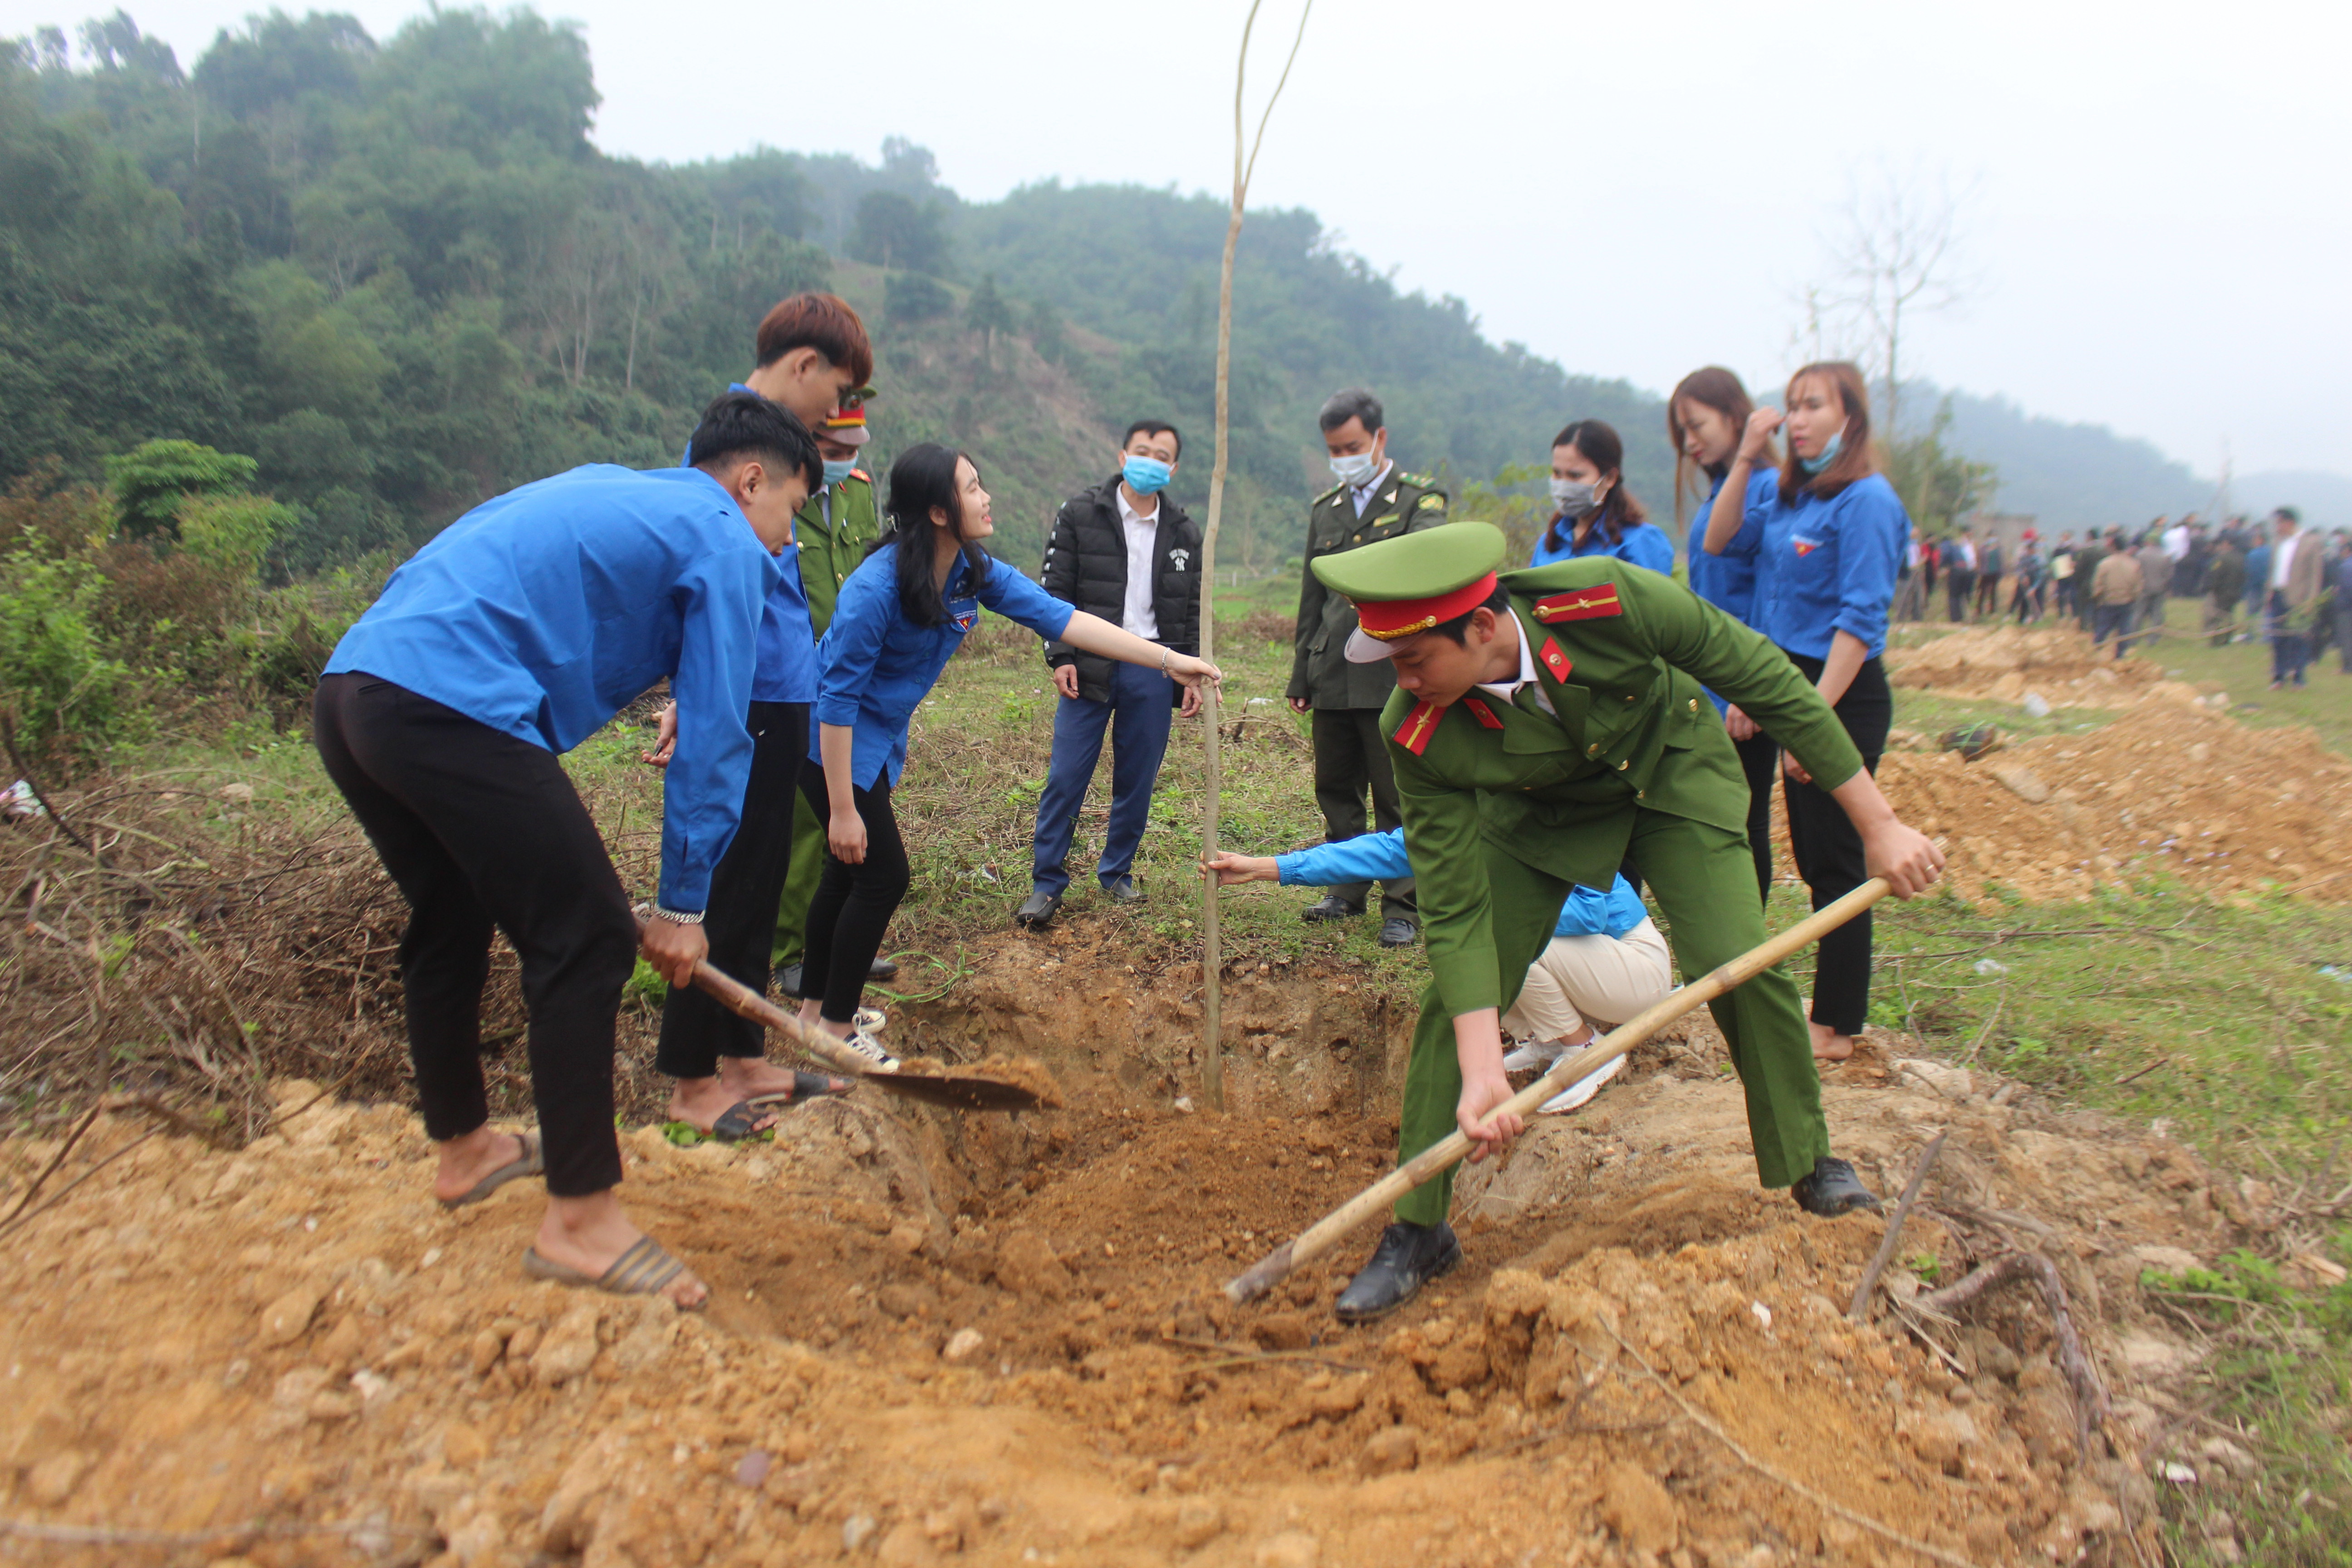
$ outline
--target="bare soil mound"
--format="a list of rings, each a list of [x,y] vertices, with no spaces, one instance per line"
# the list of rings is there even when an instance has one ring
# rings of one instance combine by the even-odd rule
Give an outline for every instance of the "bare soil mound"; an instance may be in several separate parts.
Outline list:
[[[1391,1161],[1390,1028],[1352,1019],[1329,983],[1269,974],[1237,998],[1232,1113],[1175,1110],[1149,1042],[1115,1040],[1042,943],[1006,939],[980,978],[993,1047],[1045,1055],[1071,1097],[1067,1108],[1021,1119],[914,1110],[868,1090],[794,1111],[772,1144],[675,1149],[650,1128],[626,1135],[629,1204],[713,1285],[700,1316],[526,1282],[516,1267],[539,1213],[535,1188],[449,1215],[429,1198],[429,1151],[405,1109],[323,1100],[236,1153],[103,1118],[58,1173],[88,1184],[9,1236],[0,1264],[0,1483],[8,1521],[45,1531],[53,1560],[80,1563],[772,1564],[823,1561],[1241,1564],[1766,1563],[1916,1560],[1738,1458],[1694,1413],[1786,1479],[1966,1562],[2126,1561],[2151,1510],[2131,1458],[2182,1355],[2141,1313],[2136,1247],[2215,1248],[2239,1200],[2164,1139],[2042,1112],[1967,1073],[1899,1068],[1878,1040],[1827,1091],[1840,1145],[1886,1192],[1938,1127],[1954,1132],[1896,1269],[1956,1274],[2011,1238],[2053,1258],[2118,1400],[2120,1461],[2084,1451],[2039,1302],[2003,1297],[1967,1325],[1851,1324],[1841,1314],[1884,1222],[1812,1220],[1754,1185],[1739,1098],[1705,1027],[1651,1049],[1582,1115],[1544,1122],[1505,1163],[1462,1184],[1466,1263],[1387,1323],[1350,1331],[1328,1315],[1357,1247],[1244,1310],[1216,1289],[1238,1268],[1348,1196]],[[1144,1020],[1184,1004],[1182,973],[1118,987]],[[0,1144],[0,1179],[15,1193],[57,1144]],[[313,1097],[281,1084],[283,1111]]]
[[[1889,650],[1885,660],[1894,687],[1936,690],[1940,696],[2018,703],[2030,692],[2060,708],[2116,708],[2129,705],[2164,679],[2161,666],[2137,654],[2119,659],[2078,630],[2066,626],[2035,627],[2000,625],[1966,627],[1919,646]]]
[[[1877,775],[1897,813],[1946,845],[1950,879],[1967,896],[1981,896],[1988,882],[2000,882],[2033,901],[2082,898],[2101,882],[2162,872],[2222,895],[2276,885],[2331,901],[2352,898],[2352,821],[2340,807],[2352,793],[2352,763],[2325,749],[2308,729],[2248,727],[2197,705],[2151,700],[2090,732],[2037,740],[1965,763],[1955,753],[1891,752]]]

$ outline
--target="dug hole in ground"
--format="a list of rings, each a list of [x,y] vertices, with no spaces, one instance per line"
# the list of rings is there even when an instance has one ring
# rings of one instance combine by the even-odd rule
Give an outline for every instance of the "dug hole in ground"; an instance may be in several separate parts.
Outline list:
[[[2145,1315],[2137,1278],[2222,1246],[2242,1205],[2178,1144],[2086,1115],[2059,1113],[1989,1077],[1915,1061],[1906,1039],[1875,1033],[1825,1089],[1838,1146],[1889,1200],[1937,1131],[1950,1135],[1868,1321],[1843,1312],[1886,1222],[1813,1219],[1755,1186],[1740,1096],[1705,1016],[1639,1050],[1624,1077],[1579,1115],[1541,1121],[1498,1167],[1465,1172],[1456,1210],[1466,1261],[1387,1322],[1349,1331],[1328,1310],[1376,1234],[1368,1231],[1250,1308],[1229,1306],[1220,1285],[1387,1169],[1408,1025],[1316,960],[1235,977],[1226,990],[1228,1112],[1180,1109],[1196,1077],[1198,965],[1144,979],[1067,923],[1045,939],[995,939],[951,1006],[901,1016],[907,1044],[1036,1058],[1059,1079],[1064,1105],[1017,1118],[922,1109],[869,1089],[789,1112],[772,1145],[673,1147],[655,1127],[625,1134],[627,1204],[712,1286],[705,1314],[529,1282],[517,1268],[541,1207],[536,1183],[451,1215],[430,1198],[430,1150],[404,1105],[347,1103],[281,1082],[279,1129],[233,1153],[174,1133],[151,1137],[6,1239],[0,1263],[0,1475],[16,1552],[73,1563],[773,1564],[835,1560],[1133,1564],[1876,1563],[1924,1559],[1808,1500],[1804,1488],[1959,1562],[2134,1562],[2155,1538],[2142,1447],[2189,1353]],[[2040,1295],[2008,1289],[1948,1322],[1916,1315],[1920,1275],[1951,1279],[2013,1246],[2054,1262],[2115,1413],[2086,1444]],[[102,1117],[74,1153],[77,1173],[149,1131],[131,1114]],[[56,1140],[0,1145],[9,1192],[50,1161]]]

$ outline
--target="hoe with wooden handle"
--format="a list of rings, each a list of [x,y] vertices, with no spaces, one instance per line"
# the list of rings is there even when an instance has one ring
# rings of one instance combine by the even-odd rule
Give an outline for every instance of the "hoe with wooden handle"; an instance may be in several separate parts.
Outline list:
[[[821,1030],[804,1028],[796,1018],[705,961],[697,963],[693,983],[734,1013],[775,1032],[838,1073],[856,1078],[893,1093],[932,1103],[973,1110],[1020,1110],[1036,1109],[1043,1101],[1037,1089],[982,1074],[967,1072],[881,1071]]]
[[[1490,1113],[1489,1118],[1508,1111],[1524,1117],[1549,1099],[1622,1055],[1660,1028],[1727,992],[1870,908],[1891,889],[1885,879],[1873,879],[1783,932],[1672,994],[1579,1053],[1556,1062],[1542,1077]],[[1237,1304],[1257,1299],[1298,1267],[1320,1256],[1368,1219],[1387,1210],[1398,1198],[1462,1161],[1471,1152],[1471,1140],[1459,1131],[1422,1152],[1226,1284],[1224,1293]]]

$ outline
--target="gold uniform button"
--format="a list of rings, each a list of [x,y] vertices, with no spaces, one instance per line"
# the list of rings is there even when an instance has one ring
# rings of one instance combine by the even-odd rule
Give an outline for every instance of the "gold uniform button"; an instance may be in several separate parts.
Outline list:
[[[1688,701],[1688,710],[1696,713],[1699,705],[1697,699],[1694,699]]]
[[[1601,747],[1598,742],[1589,748],[1588,755],[1596,756],[1600,753]]]
[[[1637,799],[1644,799],[1646,795],[1646,790],[1637,790],[1636,795]]]
[[[1624,695],[1624,700],[1629,703],[1636,700],[1633,693],[1628,693]]]
[[[1622,760],[1617,764],[1620,771],[1624,771],[1628,769],[1630,764],[1630,759]]]

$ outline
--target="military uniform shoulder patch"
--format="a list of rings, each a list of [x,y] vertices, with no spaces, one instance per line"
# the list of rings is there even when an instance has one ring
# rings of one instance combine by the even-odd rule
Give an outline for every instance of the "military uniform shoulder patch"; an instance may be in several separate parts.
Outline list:
[[[1441,493],[1432,492],[1423,494],[1416,503],[1416,510],[1443,509],[1446,504],[1446,498]]]
[[[1394,742],[1417,756],[1423,754],[1444,710],[1433,703],[1424,701],[1420,703],[1409,713],[1393,736]]]
[[[1573,663],[1555,639],[1547,637],[1538,654],[1538,659],[1557,681],[1565,681],[1572,670]]]
[[[1423,489],[1434,488],[1435,480],[1430,477],[1400,470],[1399,476],[1404,482]]]
[[[1533,612],[1536,619],[1547,624],[1622,616],[1622,605],[1616,585],[1612,582],[1549,595],[1538,600]]]
[[[1310,505],[1318,506],[1335,498],[1347,487],[1342,483],[1334,486],[1315,497]]]
[[[862,481],[870,485],[873,481],[870,475],[861,468],[854,468],[849,473],[849,478]]]
[[[1483,727],[1491,730],[1499,730],[1504,727],[1503,722],[1483,700],[1473,698],[1465,698],[1461,703]]]

